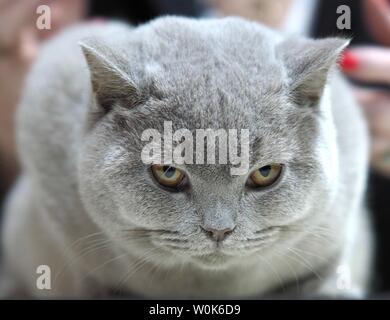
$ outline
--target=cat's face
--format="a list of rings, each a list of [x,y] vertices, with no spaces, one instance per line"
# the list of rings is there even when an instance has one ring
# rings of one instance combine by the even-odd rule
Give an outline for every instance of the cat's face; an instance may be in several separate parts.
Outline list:
[[[232,263],[241,263],[244,259],[296,240],[300,237],[306,225],[312,222],[331,200],[337,173],[332,165],[337,159],[332,151],[334,139],[328,112],[318,102],[322,94],[327,72],[343,43],[338,40],[323,42],[308,41],[294,50],[290,56],[285,43],[278,43],[261,27],[237,19],[196,23],[191,20],[171,19],[156,23],[160,34],[156,35],[154,24],[133,37],[134,53],[111,62],[112,58],[100,48],[84,45],[84,52],[92,72],[92,81],[96,99],[92,102],[91,121],[80,159],[80,188],[83,200],[90,215],[120,246],[138,254],[149,251],[158,253],[150,257],[160,263],[192,262],[201,267],[222,268]],[[235,176],[231,174],[232,164],[173,164],[162,166],[145,164],[140,157],[146,142],[140,138],[145,130],[154,129],[164,135],[164,121],[172,121],[173,131],[184,128],[194,133],[196,129],[249,129],[249,167],[246,173]],[[318,59],[321,51],[325,56],[322,63],[307,65],[307,61]],[[240,34],[245,43],[229,36],[234,32]],[[167,48],[165,36],[169,35],[174,48]],[[300,62],[297,52],[305,59],[305,63]],[[205,26],[209,27],[209,34],[203,30]],[[137,65],[130,63],[138,58]]]

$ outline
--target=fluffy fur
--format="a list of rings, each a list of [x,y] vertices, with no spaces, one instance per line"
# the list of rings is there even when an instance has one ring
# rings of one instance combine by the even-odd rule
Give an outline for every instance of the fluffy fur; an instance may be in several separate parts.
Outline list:
[[[4,265],[3,282],[7,295],[35,297],[105,297],[117,292],[144,297],[221,298],[260,297],[283,293],[291,295],[361,296],[367,291],[371,246],[370,233],[363,202],[367,165],[367,136],[364,122],[347,85],[335,70],[336,60],[348,41],[335,38],[319,40],[297,38],[288,39],[258,24],[235,18],[198,20],[166,16],[134,29],[124,25],[79,26],[69,30],[47,44],[29,76],[17,118],[18,144],[23,172],[8,201],[3,235]],[[149,167],[141,162],[141,132],[151,127],[162,132],[164,120],[173,122],[174,130],[181,128],[249,129],[251,140],[251,170],[273,162],[286,164],[282,179],[272,188],[262,191],[252,191],[244,187],[247,176],[230,176],[229,165],[183,165],[191,184],[189,192],[172,193],[160,188],[152,179]],[[52,290],[37,290],[36,267],[47,264],[52,270]],[[234,233],[218,244],[200,229],[205,224],[216,228],[235,227]],[[346,287],[339,285],[347,277]]]

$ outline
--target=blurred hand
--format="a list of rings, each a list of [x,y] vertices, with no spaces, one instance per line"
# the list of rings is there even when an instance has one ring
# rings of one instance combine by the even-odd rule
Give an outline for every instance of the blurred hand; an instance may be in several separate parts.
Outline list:
[[[251,20],[258,21],[275,28],[280,27],[286,16],[290,7],[292,0],[280,0],[276,1],[262,0],[207,0],[210,5],[216,10],[217,14],[224,16],[241,16]]]
[[[14,138],[14,112],[19,99],[24,79],[29,67],[38,54],[42,41],[46,39],[64,27],[79,20],[84,13],[84,0],[0,0],[0,151],[1,165],[4,172],[0,179],[5,180],[10,180],[16,171],[16,156]],[[49,5],[51,9],[51,30],[38,30],[36,26],[36,21],[38,17],[37,11],[37,7],[43,4]],[[8,176],[3,176],[5,172]]]
[[[374,169],[381,173],[390,177],[390,90],[385,90],[362,88],[356,89],[356,95],[358,100],[362,106],[367,117],[371,134],[371,144],[372,148],[371,159]],[[363,47],[355,47],[346,51],[341,63],[341,67],[347,75],[354,79],[368,83],[381,84],[390,87],[390,48],[373,46],[367,46]],[[363,12],[367,25],[373,36],[377,41],[386,45],[390,45],[390,1],[386,0],[363,0]]]
[[[34,26],[35,13],[36,8],[40,1],[35,0],[25,1],[18,1],[0,0],[0,120],[0,126],[1,130],[0,139],[0,150],[2,150],[2,158],[7,157],[14,152],[12,137],[13,125],[12,117],[16,102],[19,96],[20,88],[24,77],[28,67],[37,54],[38,46],[38,40],[35,33]]]

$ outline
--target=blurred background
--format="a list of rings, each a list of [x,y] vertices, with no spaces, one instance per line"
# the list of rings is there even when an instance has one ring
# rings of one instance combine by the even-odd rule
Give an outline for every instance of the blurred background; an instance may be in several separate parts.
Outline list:
[[[376,252],[374,278],[374,297],[381,297],[390,294],[390,0],[218,0],[153,0],[135,1],[73,0],[0,0],[0,207],[18,174],[19,167],[14,138],[14,114],[22,90],[25,77],[31,65],[39,54],[40,47],[46,40],[70,25],[81,22],[88,23],[103,23],[111,19],[120,19],[136,25],[150,20],[158,16],[170,14],[197,17],[208,17],[234,15],[261,22],[286,33],[305,35],[316,38],[330,36],[345,36],[353,39],[340,62],[341,69],[354,85],[355,94],[360,103],[368,122],[371,136],[371,166],[367,196],[367,200],[371,213],[375,231],[376,243]],[[51,29],[38,30],[36,23],[39,16],[36,9],[41,5],[48,5],[51,10]],[[348,20],[348,8],[350,13],[350,22],[339,16],[346,14]]]

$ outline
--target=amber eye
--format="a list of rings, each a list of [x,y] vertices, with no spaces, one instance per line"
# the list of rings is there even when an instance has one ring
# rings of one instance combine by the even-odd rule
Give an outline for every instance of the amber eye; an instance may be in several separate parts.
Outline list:
[[[269,164],[271,165],[267,165],[255,170],[251,173],[250,178],[247,184],[248,186],[253,188],[262,187],[266,187],[271,185],[277,181],[281,174],[282,170],[282,164]]]
[[[180,170],[174,167],[167,165],[153,165],[151,168],[154,177],[157,181],[161,185],[166,187],[175,188],[179,186],[185,176],[185,174]]]

